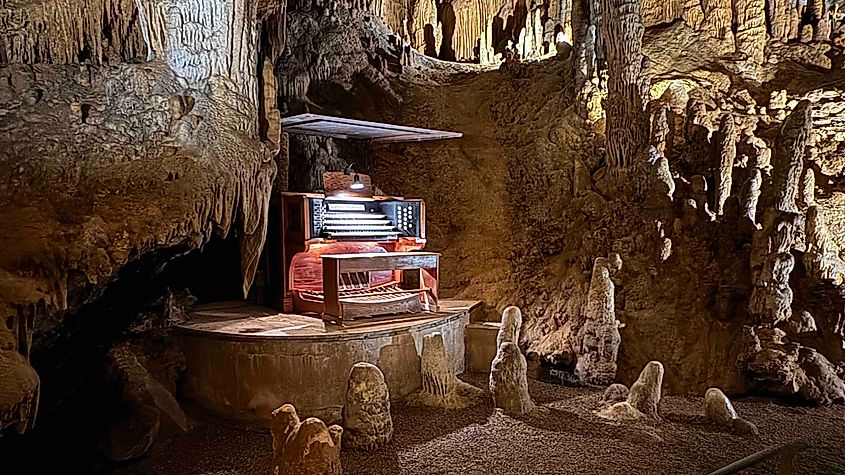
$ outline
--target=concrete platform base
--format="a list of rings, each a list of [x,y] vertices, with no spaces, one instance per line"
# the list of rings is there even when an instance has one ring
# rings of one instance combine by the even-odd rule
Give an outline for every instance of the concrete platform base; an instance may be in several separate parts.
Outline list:
[[[468,324],[465,329],[466,365],[467,371],[480,372],[488,373],[491,368],[491,364],[497,353],[496,342],[498,332],[500,328],[500,322],[477,322]]]
[[[293,403],[301,417],[319,417],[327,422],[340,422],[349,371],[354,363],[363,362],[375,363],[384,373],[393,401],[402,399],[420,387],[420,354],[423,336],[435,332],[442,333],[450,363],[457,374],[465,370],[465,328],[470,320],[470,312],[481,304],[477,301],[453,301],[443,300],[438,314],[427,313],[395,318],[377,318],[357,320],[346,326],[327,324],[318,318],[300,315],[283,314],[271,309],[231,302],[198,307],[191,315],[189,322],[176,328],[187,362],[186,395],[202,408],[224,418],[264,424],[269,421],[270,412],[284,403]]]

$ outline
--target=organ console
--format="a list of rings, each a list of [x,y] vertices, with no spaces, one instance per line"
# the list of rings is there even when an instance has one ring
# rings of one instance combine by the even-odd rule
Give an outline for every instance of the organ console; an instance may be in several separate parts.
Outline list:
[[[426,242],[425,204],[423,200],[375,195],[367,175],[352,175],[347,171],[323,174],[324,193],[282,193],[280,210],[282,283],[284,311],[321,314],[326,320],[338,323],[362,317],[397,314],[408,314],[437,310],[439,267],[439,254],[421,251]],[[460,137],[461,134],[305,114],[283,120],[283,130],[292,133],[303,133],[340,138],[388,142],[413,141]]]
[[[319,313],[331,321],[351,320],[360,317],[436,310],[439,255],[432,253],[417,252],[425,246],[425,205],[423,200],[381,196],[359,196],[298,193],[282,193],[282,224],[286,310]]]

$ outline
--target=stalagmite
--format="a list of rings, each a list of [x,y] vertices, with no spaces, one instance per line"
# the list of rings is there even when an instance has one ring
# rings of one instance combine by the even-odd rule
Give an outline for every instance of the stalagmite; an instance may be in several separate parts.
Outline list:
[[[747,55],[753,63],[762,64],[765,60],[765,48],[767,40],[767,36],[765,10],[765,0],[736,0],[734,3],[734,10],[737,14],[736,22],[737,26],[736,39],[736,53]]]
[[[640,374],[637,380],[630,388],[627,401],[631,406],[650,418],[659,419],[659,407],[661,398],[662,386],[664,371],[663,365],[657,361],[650,361]]]
[[[606,392],[602,402],[612,404],[596,412],[598,417],[614,421],[631,421],[649,418],[659,420],[659,408],[661,396],[663,375],[664,371],[663,366],[660,362],[652,361],[641,372],[638,379],[629,390],[623,386],[614,384]],[[615,402],[623,392],[627,395],[625,401]],[[609,397],[608,395],[613,387],[619,387]]]
[[[827,228],[824,217],[824,210],[818,206],[813,205],[808,208],[806,216],[806,248],[803,259],[807,272],[818,279],[831,281],[836,285],[841,285],[845,280],[845,263],[840,256],[840,250]]]
[[[751,174],[742,187],[740,194],[742,209],[742,216],[750,220],[751,222],[756,224],[756,217],[758,201],[761,192],[762,180],[762,172],[757,167],[751,169]]]
[[[656,196],[666,196],[672,201],[676,187],[669,164],[668,160],[663,152],[656,147],[652,145],[647,147],[646,152],[648,156],[647,164],[652,168],[646,168],[648,175],[647,183],[652,193]]]
[[[732,404],[720,389],[716,388],[711,388],[706,391],[704,399],[705,416],[710,420],[720,425],[728,427],[732,426],[733,420],[738,417]]]
[[[642,53],[642,41],[644,29],[640,16],[640,7],[637,0],[602,0],[602,11],[607,53],[608,81],[607,118],[606,135],[609,139],[607,152],[609,171],[625,169],[633,164],[635,157],[649,141],[649,119],[645,108],[650,98],[649,90],[651,83],[649,72],[648,60]]]
[[[735,432],[741,434],[757,434],[758,430],[754,424],[748,421],[739,418],[731,402],[719,388],[711,388],[706,391],[704,399],[704,410],[706,418],[717,424],[730,429]]]
[[[142,456],[148,451],[158,435],[162,416],[166,416],[169,421],[185,433],[189,429],[186,416],[170,391],[151,375],[139,358],[139,349],[126,343],[113,347],[108,354],[110,379],[113,385],[120,388],[123,400],[124,414],[111,427],[104,443],[104,454],[110,459],[116,461],[124,461]]]
[[[519,343],[520,330],[522,325],[522,315],[520,309],[514,306],[509,306],[504,311],[502,315],[500,328],[497,334],[497,342],[496,340],[497,349],[504,342],[511,342],[518,345]]]
[[[763,191],[765,198],[765,207],[791,213],[797,213],[796,198],[803,167],[806,146],[812,130],[811,102],[805,100],[800,102],[784,122],[776,141],[772,161],[773,168],[771,185]]]
[[[610,276],[621,269],[622,261],[618,253],[612,253],[606,258],[600,257],[595,260],[584,314],[585,322],[579,333],[579,354],[576,365],[575,374],[583,384],[611,384],[615,378],[617,369],[616,360],[621,339],[615,314],[615,287]]]
[[[651,135],[652,135],[651,144],[658,149],[661,153],[665,153],[666,149],[666,140],[670,130],[668,120],[668,107],[664,106],[660,106],[652,118]]]
[[[518,416],[534,410],[535,406],[528,392],[527,373],[527,364],[517,345],[511,342],[505,341],[499,347],[495,358],[492,363],[489,384],[495,407],[503,409],[507,414]]]
[[[354,364],[349,376],[347,393],[343,413],[343,426],[344,430],[342,440],[343,446],[348,448],[371,450],[388,443],[393,437],[393,424],[390,411],[390,399],[387,385],[380,369],[374,365],[362,362]]]
[[[717,150],[719,157],[719,173],[717,177],[717,182],[715,212],[718,215],[722,215],[725,202],[731,193],[732,178],[734,163],[736,156],[736,131],[733,117],[730,113],[722,117],[717,137]]]
[[[465,407],[472,404],[482,395],[483,391],[459,379],[452,370],[447,357],[442,334],[437,332],[423,336],[421,358],[422,390],[409,399],[411,403],[447,409],[455,409]]]
[[[801,180],[798,198],[798,206],[801,211],[805,211],[815,204],[815,171],[807,165],[805,165],[803,175]]]
[[[610,405],[627,400],[629,394],[629,390],[624,384],[614,383],[607,388],[603,394],[601,401],[602,405]]]
[[[301,422],[293,405],[286,404],[272,412],[271,427],[273,442],[273,459],[274,473],[281,475],[342,475],[342,469],[340,461],[341,438],[343,430],[339,425],[326,426],[324,422],[316,418],[309,418]]]
[[[789,278],[794,266],[794,256],[790,253],[794,242],[794,230],[796,225],[797,215],[776,210],[766,210],[764,229],[755,232],[752,255],[753,288],[749,303],[749,313],[756,318],[760,324],[768,326],[787,321],[792,314],[792,304],[793,294],[789,284]]]

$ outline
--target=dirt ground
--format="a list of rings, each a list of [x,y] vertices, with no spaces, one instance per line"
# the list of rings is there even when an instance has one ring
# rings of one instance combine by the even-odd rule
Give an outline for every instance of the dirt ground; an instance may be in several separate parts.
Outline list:
[[[462,410],[448,411],[394,405],[395,440],[383,449],[372,452],[343,451],[342,462],[344,475],[417,474],[617,474],[704,474],[762,449],[801,439],[811,446],[797,458],[797,474],[845,474],[845,407],[796,408],[779,405],[767,400],[738,400],[734,404],[740,416],[756,424],[761,432],[759,438],[735,436],[706,421],[702,414],[703,398],[664,396],[661,410],[664,421],[652,424],[623,424],[603,422],[592,413],[599,405],[601,390],[567,388],[531,380],[531,394],[543,409],[536,415],[522,419],[508,417],[493,409],[489,402]],[[123,474],[271,474],[272,441],[269,435],[238,430],[207,423],[199,425],[186,435],[157,444],[152,455],[117,472]],[[482,388],[486,383],[486,374],[471,374],[464,379]],[[771,462],[747,473],[777,473]]]

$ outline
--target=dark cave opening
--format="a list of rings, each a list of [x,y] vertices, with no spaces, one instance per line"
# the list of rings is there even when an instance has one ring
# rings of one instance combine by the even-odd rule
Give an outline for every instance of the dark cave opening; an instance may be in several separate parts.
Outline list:
[[[239,233],[234,230],[225,238],[213,236],[202,249],[189,249],[181,245],[146,253],[124,266],[110,282],[102,286],[84,284],[84,277],[72,278],[79,285],[69,287],[69,311],[55,327],[38,333],[33,343],[31,360],[42,381],[40,410],[35,428],[23,436],[7,431],[2,434],[0,458],[8,460],[14,458],[31,460],[30,470],[47,473],[59,470],[81,473],[108,472],[117,465],[103,456],[103,445],[110,426],[126,412],[125,395],[110,373],[109,350],[124,341],[143,349],[151,359],[167,357],[166,352],[176,344],[171,335],[171,304],[175,301],[188,305],[226,300],[241,300]],[[40,457],[44,447],[51,447],[51,458]],[[160,441],[173,434],[163,426]],[[165,360],[161,366],[174,364]],[[178,386],[179,380],[169,382]]]

